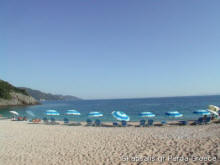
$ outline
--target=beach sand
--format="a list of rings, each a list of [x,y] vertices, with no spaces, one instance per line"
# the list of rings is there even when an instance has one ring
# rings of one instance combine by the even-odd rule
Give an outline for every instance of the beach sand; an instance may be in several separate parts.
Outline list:
[[[132,126],[124,128],[100,127],[75,126],[59,125],[31,124],[21,121],[0,120],[0,165],[88,165],[94,165],[127,164],[201,164],[205,163],[220,164],[220,124],[215,124],[196,126],[173,126],[157,127],[159,126],[141,128]],[[208,160],[202,160],[203,159],[210,159]]]

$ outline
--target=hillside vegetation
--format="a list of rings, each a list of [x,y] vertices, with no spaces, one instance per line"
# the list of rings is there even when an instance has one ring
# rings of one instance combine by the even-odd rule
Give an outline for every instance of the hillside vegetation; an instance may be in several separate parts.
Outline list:
[[[43,93],[43,92],[37,90],[33,90],[29,88],[22,88],[16,87],[5,81],[1,80],[0,81],[0,106],[8,106],[27,105],[35,105],[40,103],[36,100],[78,100],[80,99],[74,96],[62,95],[55,95],[47,93]]]
[[[25,90],[28,94],[38,100],[72,100],[70,101],[76,100],[80,100],[80,98],[74,96],[68,95],[59,95],[53,94],[42,92],[38,90],[31,89],[29,88],[21,87],[19,88]]]
[[[23,89],[17,88],[13,86],[7,82],[2,80],[0,80],[0,98],[8,100],[9,99],[11,99],[11,97],[10,93],[13,92],[23,94],[27,96],[28,96],[27,92]]]

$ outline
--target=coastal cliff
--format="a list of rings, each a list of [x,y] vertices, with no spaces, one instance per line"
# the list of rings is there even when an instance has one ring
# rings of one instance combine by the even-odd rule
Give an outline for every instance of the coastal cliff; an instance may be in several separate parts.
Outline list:
[[[39,103],[36,99],[31,96],[24,90],[20,89],[16,87],[15,87],[7,82],[2,80],[0,80],[0,106],[9,106],[26,105],[32,105],[39,104]]]

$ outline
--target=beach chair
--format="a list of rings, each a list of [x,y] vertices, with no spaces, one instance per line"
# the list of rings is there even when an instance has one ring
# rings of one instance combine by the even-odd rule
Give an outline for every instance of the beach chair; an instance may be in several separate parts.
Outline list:
[[[204,122],[205,124],[209,124],[211,121],[211,117],[207,117]]]
[[[200,117],[196,122],[195,120],[195,124],[198,125],[202,125],[203,123],[203,117]]]
[[[127,121],[121,121],[121,125],[122,127],[126,127],[127,125]]]
[[[188,121],[179,121],[179,124],[182,125],[187,125],[188,123]]]
[[[161,124],[162,126],[167,124],[167,122],[165,121],[161,121]]]
[[[155,121],[152,120],[148,120],[148,122],[147,126],[153,126],[153,122]]]
[[[140,125],[139,123],[140,128],[142,125],[143,127],[146,126],[146,121],[144,120],[140,120]]]
[[[101,122],[98,118],[97,121],[96,119],[94,125],[97,126],[101,126]]]
[[[64,118],[64,124],[69,124],[69,119],[68,118]]]
[[[113,126],[116,127],[118,126],[118,123],[117,122],[113,122]]]
[[[51,124],[55,124],[56,122],[56,121],[54,117],[51,117],[50,122],[51,120]]]
[[[44,123],[47,124],[48,124],[48,118],[44,117],[43,120]]]
[[[201,116],[198,120],[198,124],[200,125],[204,124],[203,116],[202,118]]]
[[[87,122],[87,126],[92,126],[92,120],[91,119],[87,119],[86,122]]]

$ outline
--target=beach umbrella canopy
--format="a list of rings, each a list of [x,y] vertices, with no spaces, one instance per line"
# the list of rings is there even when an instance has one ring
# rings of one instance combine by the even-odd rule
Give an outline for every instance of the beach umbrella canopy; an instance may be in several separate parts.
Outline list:
[[[166,116],[167,115],[171,117],[176,117],[174,118],[178,117],[182,117],[184,115],[182,114],[177,111],[169,111],[171,112],[166,112]]]
[[[51,116],[57,116],[61,114],[55,110],[47,110],[46,113],[46,115]]]
[[[194,114],[205,115],[210,115],[210,112],[207,110],[197,110],[193,112]]]
[[[121,111],[114,111],[112,112],[113,118],[114,116],[117,120],[122,121],[129,121],[130,119],[130,117],[123,112]]]
[[[213,115],[219,116],[219,112],[218,111],[210,110],[208,108],[208,110],[211,114],[215,114]]]
[[[141,112],[139,115],[139,116],[144,117],[156,117],[154,116],[156,115],[151,112]]]
[[[219,116],[219,112],[220,108],[216,106],[212,105],[209,105],[208,107],[208,111],[213,114],[217,116]]]
[[[20,114],[18,112],[14,111],[9,111],[11,114],[19,116],[18,115]]]
[[[87,115],[90,117],[102,117],[104,115],[102,113],[98,112],[91,112]]]
[[[219,111],[220,109],[218,106],[213,105],[209,105],[208,108],[208,110],[217,111]]]
[[[76,110],[67,110],[65,114],[66,115],[81,115],[79,114],[81,113]]]

